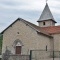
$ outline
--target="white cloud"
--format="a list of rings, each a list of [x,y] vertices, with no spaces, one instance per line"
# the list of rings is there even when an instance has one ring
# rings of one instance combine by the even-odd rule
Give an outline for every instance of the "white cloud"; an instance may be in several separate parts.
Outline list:
[[[41,13],[42,13],[42,10],[44,9],[46,2],[45,0],[0,0],[0,28],[2,29],[0,31],[2,31],[4,27],[5,28],[7,25],[9,25],[10,23],[13,22],[14,20],[17,19],[17,17],[20,17],[26,19],[36,24],[36,22],[35,21],[37,21],[38,18],[38,19]],[[48,0],[48,5],[49,5],[51,12],[52,12],[55,18],[55,19],[59,19],[59,17],[58,16],[60,15],[60,1],[59,0]],[[2,25],[3,23],[6,23],[6,26],[5,25]],[[56,18],[57,15],[57,18]],[[41,13],[40,12],[41,12]],[[57,21],[57,20],[56,21]],[[9,22],[10,21],[10,22]]]
[[[19,9],[24,10],[35,10],[39,9],[37,10],[41,9],[39,8],[39,4],[40,6],[39,1],[36,1],[32,0],[34,1],[30,0],[24,0],[26,1],[22,0],[20,1],[18,0],[14,0],[14,3],[11,1],[8,3],[12,4],[16,4],[14,5],[8,5],[10,4],[7,5],[8,2],[7,2],[3,4],[2,2],[0,5],[0,7],[2,7],[6,9],[14,9],[21,10]],[[42,4],[41,6],[43,6]],[[31,2],[32,2],[32,3],[31,4]],[[20,5],[20,3],[21,3],[21,4]]]

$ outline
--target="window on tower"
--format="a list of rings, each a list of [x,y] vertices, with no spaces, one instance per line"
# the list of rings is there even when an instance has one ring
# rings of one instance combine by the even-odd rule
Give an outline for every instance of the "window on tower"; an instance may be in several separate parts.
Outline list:
[[[43,25],[45,25],[45,22],[43,22]]]

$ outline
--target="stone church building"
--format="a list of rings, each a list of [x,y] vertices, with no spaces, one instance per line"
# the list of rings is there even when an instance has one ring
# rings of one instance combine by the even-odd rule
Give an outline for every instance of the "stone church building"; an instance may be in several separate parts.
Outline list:
[[[52,13],[51,12],[47,3],[46,4],[46,5],[40,17],[37,22],[38,22],[38,26],[21,18],[16,19],[13,23],[0,33],[3,34],[3,39],[2,50],[2,54],[5,53],[6,49],[6,46],[8,50],[11,51],[12,54],[14,55],[18,54],[23,55],[29,55],[30,54],[30,50],[40,50],[51,51],[55,50],[53,51],[60,51],[60,26],[55,26],[55,23],[57,23],[53,17]]]

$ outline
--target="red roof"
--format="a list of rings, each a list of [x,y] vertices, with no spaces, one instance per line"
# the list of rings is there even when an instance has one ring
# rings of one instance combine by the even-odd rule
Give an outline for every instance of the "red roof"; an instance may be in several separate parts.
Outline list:
[[[60,33],[60,26],[54,26],[44,27],[40,27],[27,21],[24,21],[31,25],[39,31],[47,35],[53,34],[57,34]]]
[[[49,34],[56,34],[60,33],[60,26],[52,26],[48,27],[41,27],[40,29],[45,32]]]

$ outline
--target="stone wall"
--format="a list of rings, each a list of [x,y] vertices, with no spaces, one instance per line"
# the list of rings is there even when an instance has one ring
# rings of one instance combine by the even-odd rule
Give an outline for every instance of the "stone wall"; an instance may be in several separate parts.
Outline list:
[[[52,44],[53,40],[52,40],[48,37],[44,35],[40,34],[37,33],[35,29],[30,26],[25,24],[25,23],[21,21],[18,21],[15,23],[6,30],[3,35],[3,39],[2,50],[2,54],[5,53],[6,47],[7,45],[8,49],[12,52],[11,53],[15,54],[14,41],[18,39],[22,42],[23,45],[22,48],[21,54],[24,55],[29,55],[30,50],[35,50],[40,49],[38,50],[42,49],[40,50],[46,50],[46,46],[47,46],[47,49],[50,50],[52,49],[53,45]],[[18,33],[19,31],[19,35]]]
[[[54,60],[52,59],[56,60],[60,60],[60,51],[48,51],[36,50],[32,50],[31,53],[31,60]]]
[[[39,26],[42,27],[54,26],[55,26],[55,23],[53,21],[49,20],[45,20],[45,21],[38,22]],[[43,25],[43,22],[45,22],[45,25]]]
[[[1,60],[29,60],[30,58],[30,56],[28,55],[5,55],[5,57]]]
[[[60,34],[53,34],[54,40],[53,38],[54,42],[54,50],[56,51],[60,51]]]

